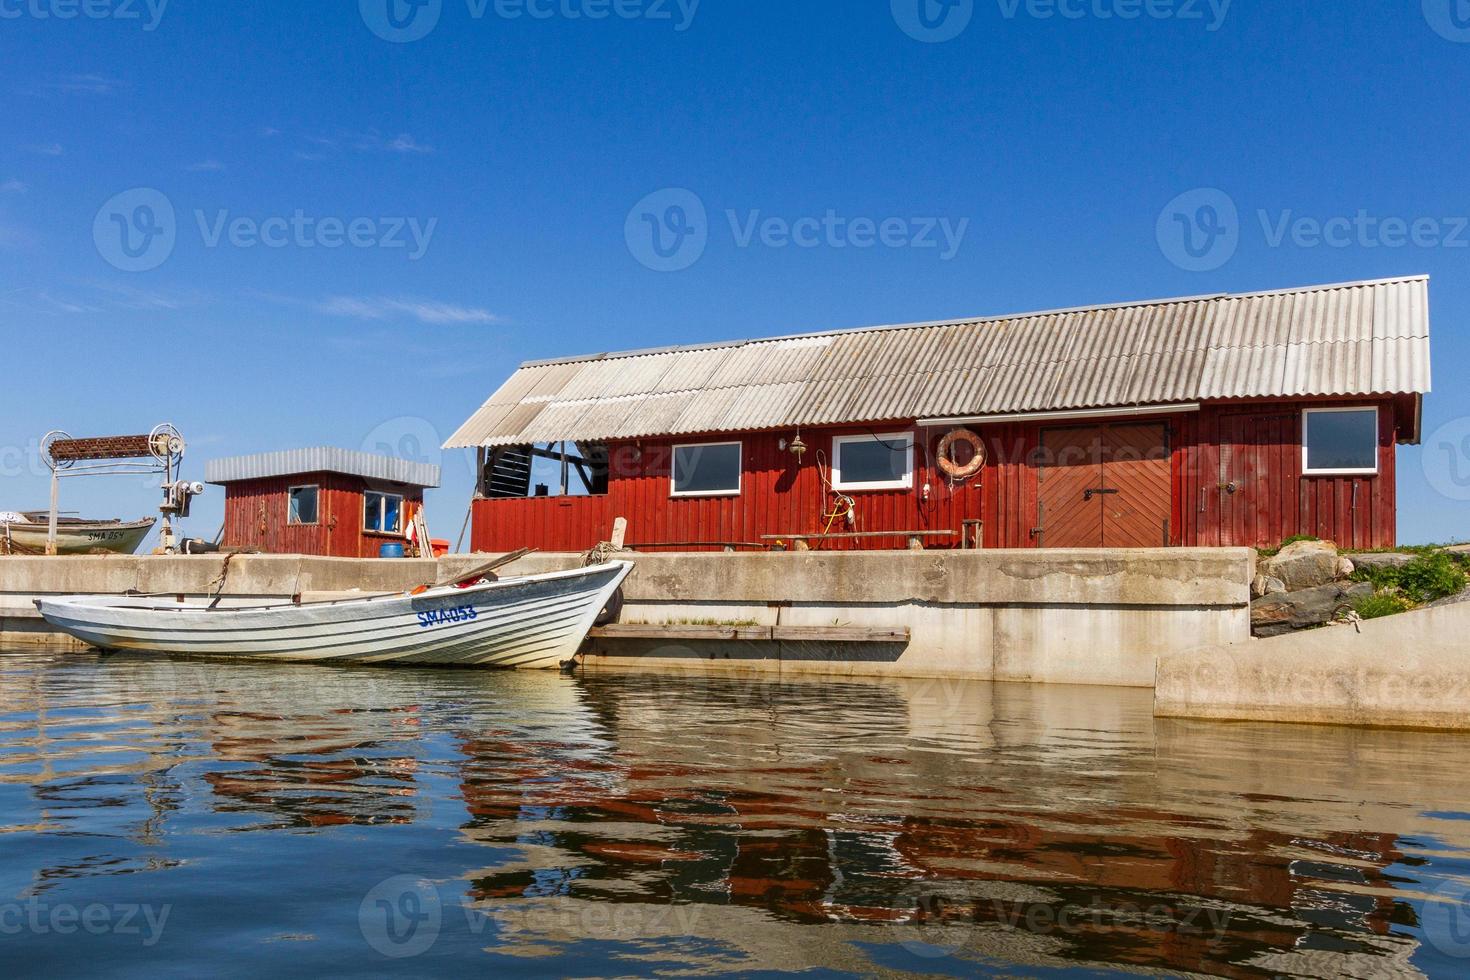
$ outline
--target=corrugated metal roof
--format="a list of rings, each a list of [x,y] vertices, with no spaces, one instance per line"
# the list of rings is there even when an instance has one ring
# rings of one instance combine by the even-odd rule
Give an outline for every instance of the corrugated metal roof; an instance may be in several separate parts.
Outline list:
[[[324,472],[345,474],[370,479],[421,487],[439,487],[441,471],[440,466],[331,447],[318,447],[212,460],[206,465],[206,482],[217,485],[249,480],[273,478]]]
[[[1196,297],[1009,316],[838,331],[767,339],[526,363],[447,443],[446,448],[571,440],[594,440],[1002,413],[1145,405],[1238,398],[1427,393],[1430,389],[1428,278],[1416,277],[1245,294]]]

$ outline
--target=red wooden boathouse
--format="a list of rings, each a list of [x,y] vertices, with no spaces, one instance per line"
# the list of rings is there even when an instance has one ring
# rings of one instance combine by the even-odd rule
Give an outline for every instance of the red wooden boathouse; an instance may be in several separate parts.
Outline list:
[[[1297,533],[1321,536],[1353,549],[1393,546],[1396,535],[1396,445],[1419,440],[1422,398],[1430,389],[1428,280],[1419,277],[1248,294],[1201,297],[532,362],[523,365],[446,444],[478,450],[480,477],[473,512],[476,550],[579,550],[607,537],[615,517],[629,519],[629,544],[690,549],[810,546],[814,548],[1269,546]]]
[[[403,544],[415,514],[422,508],[424,489],[440,485],[439,466],[335,448],[314,448],[212,460],[206,466],[206,482],[226,487],[225,522],[221,544],[227,547],[252,548],[266,553],[361,558],[378,558],[384,544]]]

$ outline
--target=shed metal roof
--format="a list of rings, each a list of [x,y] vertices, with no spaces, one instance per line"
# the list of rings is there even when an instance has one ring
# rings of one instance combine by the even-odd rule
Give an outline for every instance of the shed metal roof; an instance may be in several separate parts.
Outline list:
[[[1236,398],[1421,394],[1430,391],[1428,277],[1421,276],[1246,294],[1225,294],[1027,314],[836,331],[757,340],[527,362],[446,442],[446,448],[615,439],[1017,412],[1130,406]]]
[[[335,473],[418,487],[439,487],[441,468],[436,465],[330,447],[318,447],[212,460],[206,464],[206,482],[219,485],[251,480],[285,477],[317,473]]]

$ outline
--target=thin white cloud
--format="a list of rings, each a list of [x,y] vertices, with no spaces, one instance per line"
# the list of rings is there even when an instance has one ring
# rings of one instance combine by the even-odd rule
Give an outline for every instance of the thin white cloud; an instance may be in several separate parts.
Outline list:
[[[324,159],[326,154],[344,152],[369,153],[387,153],[428,155],[436,152],[435,147],[421,141],[412,134],[403,132],[390,136],[375,128],[364,131],[339,131],[329,134],[309,134],[292,137],[301,145],[294,153],[298,159],[313,160]],[[263,138],[272,138],[285,135],[282,131],[271,127],[266,127],[259,132]]]
[[[388,149],[400,153],[412,153],[425,154],[434,152],[434,147],[420,144],[410,135],[405,133],[399,135],[389,142]]]
[[[202,173],[205,172],[221,172],[225,170],[225,166],[221,161],[214,159],[210,159],[186,166],[186,170],[190,172]]]
[[[103,312],[98,308],[87,304],[83,302],[63,297],[55,297],[45,292],[38,294],[37,299],[49,307],[48,312],[63,314],[87,314]]]
[[[108,95],[123,87],[124,82],[98,74],[69,74],[54,76],[47,81],[40,83],[42,88],[52,91],[67,94],[85,94]]]
[[[277,137],[283,134],[281,129],[269,126],[263,126],[258,131],[258,135],[262,138],[268,139]]]
[[[58,157],[63,155],[65,151],[62,145],[58,143],[50,143],[48,144],[32,144],[24,146],[23,149],[28,152],[40,155]]]
[[[28,185],[17,179],[9,179],[0,184],[0,193],[25,194],[29,189]]]
[[[118,309],[152,311],[174,311],[203,302],[198,295],[183,295],[142,289],[128,285],[100,281],[86,284],[91,288],[106,295],[105,301],[109,307]]]
[[[0,296],[0,305],[35,315],[53,316],[58,315],[92,314],[103,312],[100,308],[88,304],[84,301],[66,297],[58,297],[45,290],[26,288],[21,288]],[[4,226],[0,226],[1,234]]]
[[[138,311],[156,313],[166,313],[204,304],[204,294],[188,293],[165,293],[147,290],[120,283],[83,280],[64,284],[60,293],[41,287],[23,287],[0,295],[0,305],[40,315],[70,315],[114,313],[118,311]]]
[[[381,320],[407,317],[430,325],[467,324],[489,324],[499,322],[499,317],[484,309],[434,301],[380,297],[354,297],[336,296],[314,305],[315,311],[326,315],[368,320]]]

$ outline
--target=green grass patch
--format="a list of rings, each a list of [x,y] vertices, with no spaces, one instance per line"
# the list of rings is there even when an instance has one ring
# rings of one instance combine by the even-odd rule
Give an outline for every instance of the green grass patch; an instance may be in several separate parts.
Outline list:
[[[1424,604],[1461,593],[1470,585],[1465,556],[1439,551],[1416,552],[1406,548],[1404,553],[1416,553],[1416,558],[1401,567],[1359,568],[1352,577],[1354,581],[1372,583],[1378,592],[1396,592],[1416,604]]]
[[[1387,617],[1409,611],[1414,608],[1414,604],[1402,595],[1386,592],[1354,600],[1352,607],[1362,620],[1368,620]]]

